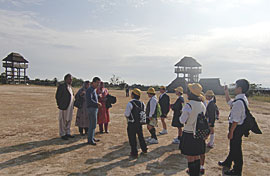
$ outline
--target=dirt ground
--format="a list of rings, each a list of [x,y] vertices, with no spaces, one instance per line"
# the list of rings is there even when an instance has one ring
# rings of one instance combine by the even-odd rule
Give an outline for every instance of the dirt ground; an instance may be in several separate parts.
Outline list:
[[[58,111],[55,100],[56,87],[22,86],[0,85],[0,175],[71,175],[89,175],[93,176],[98,175],[134,175],[138,176],[151,175],[186,175],[187,162],[185,158],[178,149],[178,145],[172,144],[173,138],[177,136],[177,129],[171,127],[172,112],[170,112],[167,122],[168,130],[169,134],[158,136],[159,144],[149,145],[149,153],[145,156],[141,156],[137,159],[133,159],[129,158],[130,147],[129,147],[126,128],[126,120],[123,114],[127,103],[131,99],[125,97],[124,91],[110,91],[111,94],[117,97],[117,102],[110,111],[109,134],[97,134],[97,138],[101,139],[97,146],[93,146],[85,145],[86,137],[81,137],[75,124],[75,115],[77,110],[75,107],[71,131],[76,137],[67,141],[61,140],[58,135]],[[250,107],[252,112],[256,118],[263,133],[262,135],[251,134],[248,138],[243,138],[243,149],[244,161],[243,176],[266,176],[270,174],[270,103],[250,101]],[[221,96],[217,96],[217,104],[220,109],[220,120],[216,121],[216,125],[215,129],[216,135],[215,146],[212,150],[207,150],[206,163],[206,175],[211,176],[218,176],[222,175],[222,168],[217,166],[217,162],[224,159],[228,153],[228,147],[227,132],[228,126],[227,117],[229,113],[229,108],[225,102],[225,98]],[[142,99],[146,104],[148,99],[145,91],[142,96]],[[170,94],[172,104],[176,98],[176,94]],[[145,137],[149,137],[149,133],[144,126],[144,133]],[[158,126],[157,131],[161,131],[161,121]],[[74,88],[74,93],[78,90]]]

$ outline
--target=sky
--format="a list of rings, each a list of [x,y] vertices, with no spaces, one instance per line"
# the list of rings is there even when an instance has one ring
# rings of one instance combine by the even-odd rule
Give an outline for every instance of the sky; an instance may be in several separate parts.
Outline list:
[[[24,56],[30,63],[27,73],[30,78],[53,79],[63,80],[64,74],[71,73],[74,77],[89,80],[98,75],[103,81],[109,81],[113,74],[130,84],[159,85],[167,85],[176,78],[173,66],[185,56],[194,57],[202,66],[202,73],[199,78],[220,78],[222,85],[232,83],[241,78],[247,79],[252,83],[260,84],[264,87],[270,87],[270,19],[270,0],[0,0],[0,57],[5,58],[10,52],[17,52]],[[1,67],[0,71],[4,73],[5,68]]]

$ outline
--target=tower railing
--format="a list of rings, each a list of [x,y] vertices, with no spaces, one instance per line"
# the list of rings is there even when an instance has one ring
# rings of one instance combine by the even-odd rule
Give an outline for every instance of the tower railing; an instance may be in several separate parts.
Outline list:
[[[202,73],[202,69],[200,68],[175,68],[175,73],[179,73],[192,74],[201,74]]]

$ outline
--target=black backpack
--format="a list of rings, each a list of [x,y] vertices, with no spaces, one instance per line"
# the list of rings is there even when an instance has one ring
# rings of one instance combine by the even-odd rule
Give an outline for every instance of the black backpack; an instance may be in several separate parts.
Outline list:
[[[196,130],[194,136],[195,139],[204,139],[210,134],[210,130],[207,119],[204,113],[202,112],[198,114],[197,119],[196,126]],[[191,105],[188,103],[187,103],[190,107],[192,109]]]
[[[260,130],[255,118],[251,113],[247,106],[245,101],[242,99],[237,99],[233,101],[235,102],[239,100],[242,101],[245,107],[246,118],[245,119],[242,125],[241,126],[243,130],[244,136],[247,137],[248,137],[249,133],[249,131],[251,131],[256,134],[262,134],[261,130]]]
[[[207,119],[206,118],[203,112],[199,113],[201,114],[198,114],[197,118],[196,129],[194,137],[196,139],[204,139],[210,134],[210,130]]]
[[[131,102],[133,106],[133,109],[135,107],[136,108],[139,115],[139,120],[140,124],[144,125],[145,123],[146,125],[146,114],[144,110],[144,106],[142,102],[141,103],[140,101],[141,105],[140,107],[136,105],[136,103],[132,101]]]

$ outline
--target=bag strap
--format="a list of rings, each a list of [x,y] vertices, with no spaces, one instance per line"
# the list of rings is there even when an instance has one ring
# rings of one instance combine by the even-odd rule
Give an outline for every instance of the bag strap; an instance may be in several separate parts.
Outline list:
[[[191,104],[187,103],[188,106],[192,109],[192,108]]]
[[[250,112],[250,111],[247,106],[246,102],[241,98],[235,100],[232,102],[235,102],[239,100],[243,102],[245,109],[246,114],[247,116],[248,112]]]
[[[143,111],[142,104],[142,102],[140,102],[141,104],[141,108],[137,106],[135,102],[133,101],[131,101],[132,105],[134,105],[134,106],[142,111]]]

